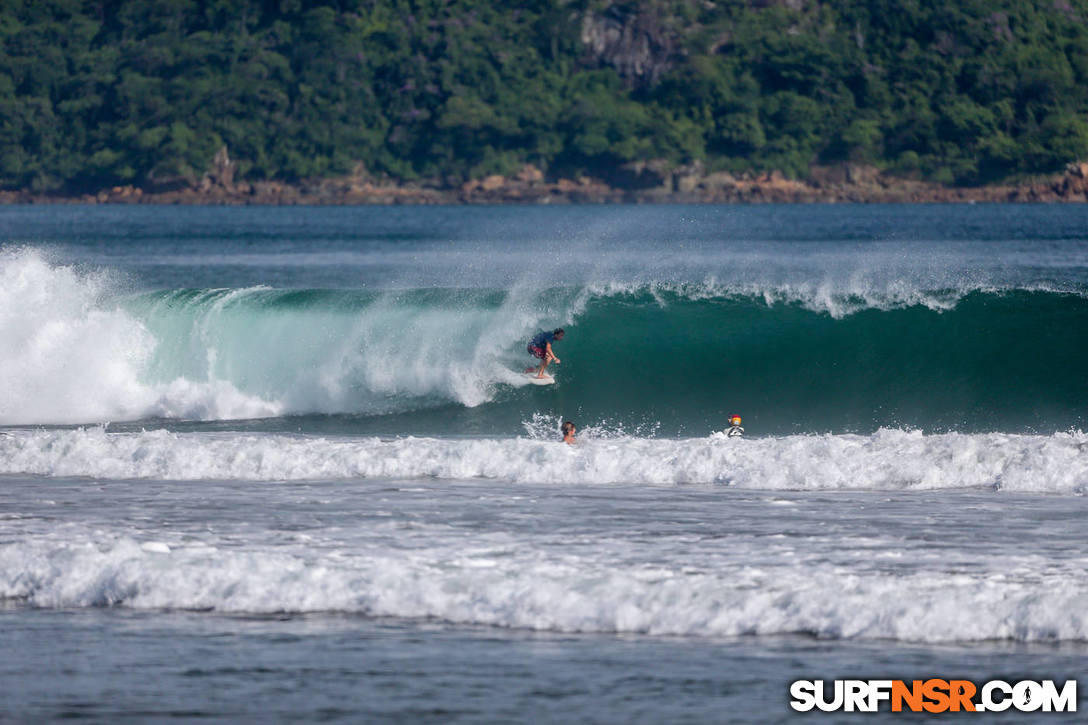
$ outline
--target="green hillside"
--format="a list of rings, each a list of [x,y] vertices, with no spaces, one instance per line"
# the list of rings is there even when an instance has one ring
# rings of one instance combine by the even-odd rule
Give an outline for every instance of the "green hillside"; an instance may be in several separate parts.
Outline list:
[[[238,163],[237,178],[292,181],[343,174],[360,167],[396,180],[420,179],[447,186],[532,163],[550,174],[621,178],[624,163],[655,158],[679,165],[701,159],[709,170],[776,170],[803,178],[812,166],[853,160],[909,177],[958,184],[981,184],[1017,175],[1050,172],[1088,155],[1088,4],[1082,0],[948,0],[723,1],[696,0],[483,2],[475,0],[366,1],[146,0],[4,0],[0,6],[0,188],[76,194],[122,183],[157,189],[195,182],[224,144]]]

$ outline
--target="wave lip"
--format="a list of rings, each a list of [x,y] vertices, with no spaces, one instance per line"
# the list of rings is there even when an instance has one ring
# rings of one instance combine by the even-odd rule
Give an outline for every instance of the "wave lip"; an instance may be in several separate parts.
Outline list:
[[[259,434],[176,433],[160,430],[135,433],[109,433],[100,428],[72,430],[9,431],[0,436],[0,473],[15,475],[74,476],[115,479],[214,480],[400,479],[484,479],[518,483],[703,485],[725,485],[755,489],[812,490],[919,490],[984,487],[1007,491],[1078,494],[1088,491],[1088,436],[1081,432],[1036,436],[1007,434],[935,434],[889,429],[870,435],[807,435],[736,440],[716,434],[704,439],[588,438],[575,447],[529,438],[442,439],[438,438],[332,438]]]

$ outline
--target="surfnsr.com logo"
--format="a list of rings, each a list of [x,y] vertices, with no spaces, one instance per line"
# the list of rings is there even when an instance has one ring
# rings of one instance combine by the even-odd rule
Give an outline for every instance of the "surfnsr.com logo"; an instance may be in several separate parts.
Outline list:
[[[1066,680],[1060,689],[1052,680],[1033,681],[1027,680],[1011,683],[1000,680],[991,680],[979,686],[968,680],[934,679],[907,681],[900,680],[835,680],[832,688],[826,688],[823,680],[797,680],[790,685],[791,706],[795,711],[807,712],[815,708],[822,711],[878,712],[886,702],[892,712],[1001,712],[1011,708],[1023,712],[1075,712],[1077,708],[1077,680]]]

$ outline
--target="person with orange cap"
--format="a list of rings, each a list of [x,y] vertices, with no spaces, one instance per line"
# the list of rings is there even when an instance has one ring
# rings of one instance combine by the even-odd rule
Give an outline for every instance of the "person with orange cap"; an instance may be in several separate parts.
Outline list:
[[[730,427],[726,434],[729,437],[738,437],[744,435],[744,430],[741,426],[741,417],[735,414],[729,417]]]

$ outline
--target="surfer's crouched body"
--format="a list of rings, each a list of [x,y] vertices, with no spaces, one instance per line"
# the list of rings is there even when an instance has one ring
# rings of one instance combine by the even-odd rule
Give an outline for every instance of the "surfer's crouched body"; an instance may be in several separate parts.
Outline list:
[[[530,341],[527,347],[529,353],[542,361],[538,371],[537,378],[542,378],[546,369],[551,362],[561,363],[552,350],[552,343],[563,339],[565,332],[562,328],[558,328],[551,332],[543,331],[534,336]]]

